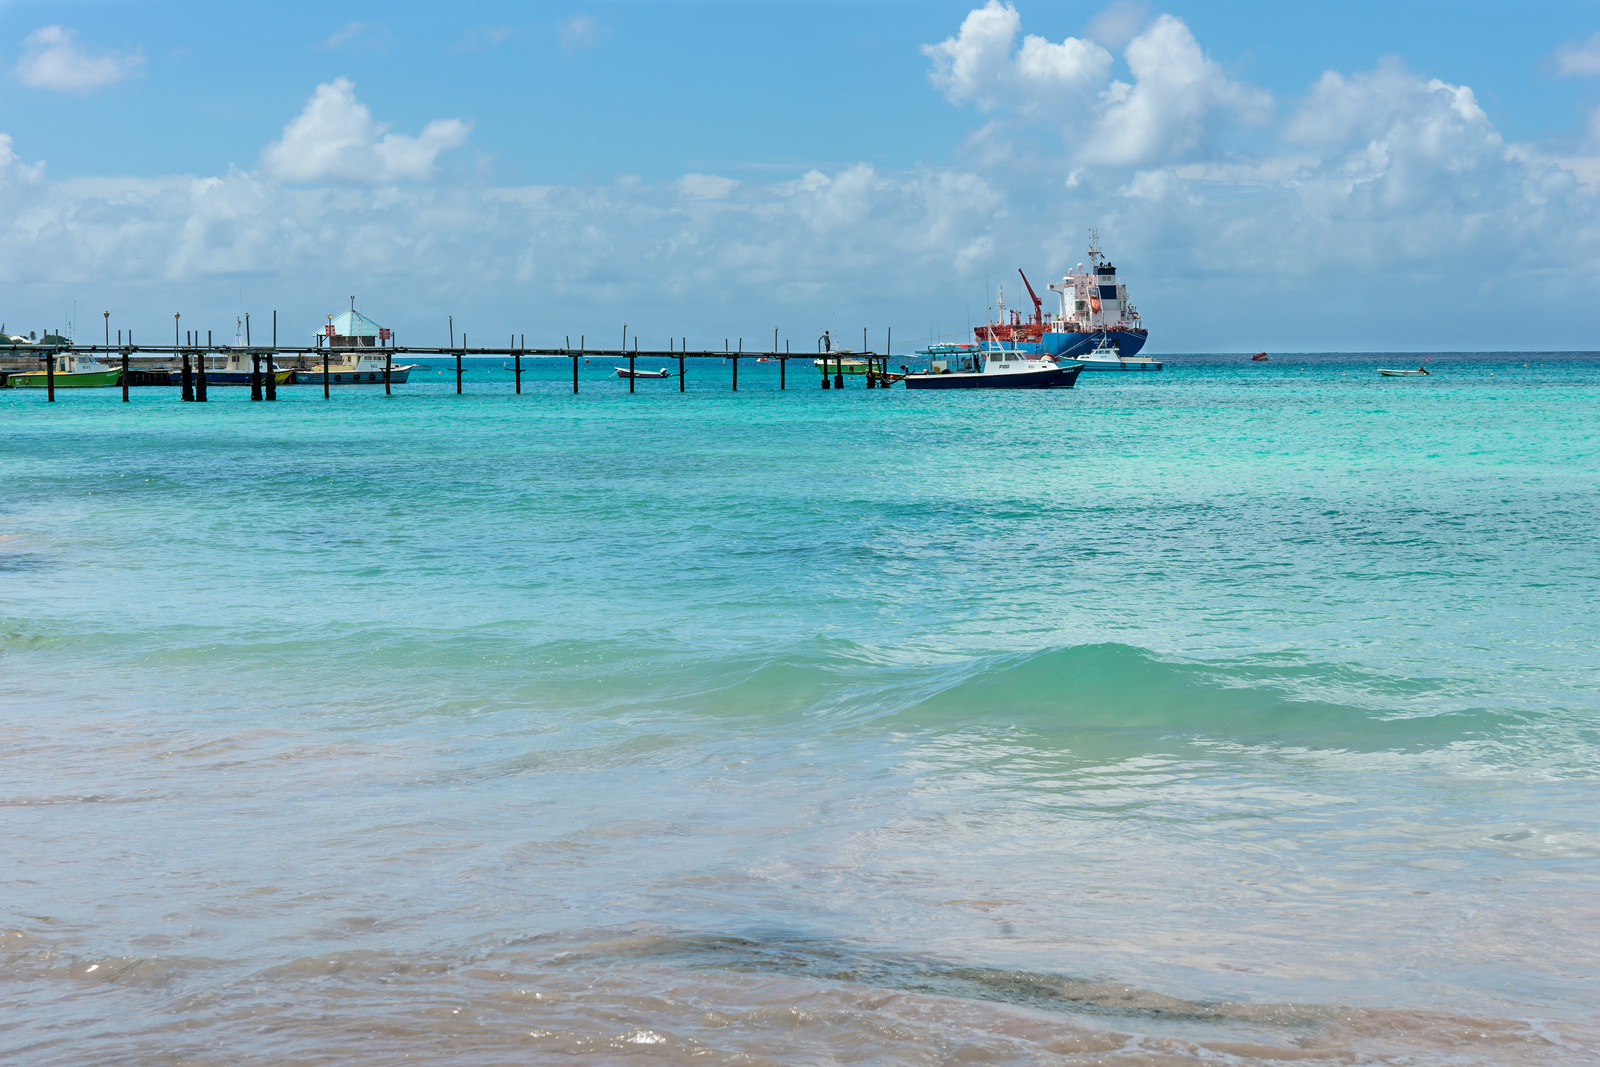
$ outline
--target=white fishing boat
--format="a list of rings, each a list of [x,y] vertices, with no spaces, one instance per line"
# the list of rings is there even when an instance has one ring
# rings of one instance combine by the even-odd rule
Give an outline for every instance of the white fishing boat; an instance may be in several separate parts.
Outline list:
[[[352,308],[336,316],[329,316],[329,321],[316,340],[318,350],[305,353],[298,359],[293,378],[294,384],[317,384],[342,385],[367,385],[384,383],[386,364],[390,384],[405,384],[411,371],[418,368],[419,364],[392,364],[390,354],[384,350],[384,343],[393,344],[391,333]],[[323,369],[324,351],[328,360],[326,374]]]
[[[1000,347],[993,347],[981,353],[958,354],[930,360],[930,370],[904,374],[903,379],[908,389],[958,389],[1071,388],[1085,365],[1077,362],[1058,363],[1039,352]]]
[[[1424,368],[1420,367],[1416,369],[1389,369],[1379,368],[1380,375],[1388,377],[1430,376],[1430,372]]]
[[[1094,371],[1161,370],[1163,366],[1162,362],[1149,357],[1136,354],[1124,355],[1116,343],[1110,340],[1109,336],[1103,336],[1098,345],[1086,354],[1073,357],[1074,360],[1083,364],[1085,370]]]
[[[633,370],[623,367],[615,367],[616,373],[619,378],[626,379],[665,379],[672,376],[668,368],[662,368],[657,371]]]

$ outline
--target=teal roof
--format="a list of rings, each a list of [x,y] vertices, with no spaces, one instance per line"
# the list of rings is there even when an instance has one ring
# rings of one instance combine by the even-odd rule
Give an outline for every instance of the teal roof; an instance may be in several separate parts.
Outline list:
[[[378,337],[380,326],[357,311],[349,310],[333,317],[334,333],[339,336]]]

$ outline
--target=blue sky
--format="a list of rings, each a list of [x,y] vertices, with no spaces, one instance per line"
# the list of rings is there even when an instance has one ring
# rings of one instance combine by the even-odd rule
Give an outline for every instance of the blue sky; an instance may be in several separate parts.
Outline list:
[[[580,333],[610,337],[627,320],[651,343],[687,333],[693,342],[894,327],[902,338],[960,331],[982,309],[985,280],[1009,285],[1021,265],[1037,284],[1079,261],[1090,225],[1119,264],[1160,351],[1595,348],[1600,290],[1600,5],[1382,4],[730,3],[351,5],[7,4],[0,8],[1,317],[12,331],[99,317],[100,309],[152,339],[172,313],[222,332],[240,310],[271,312],[303,334],[355,292],[367,312],[417,342],[438,340],[447,313],[486,341],[519,331],[545,342]],[[1534,314],[1507,314],[1504,292],[1539,293]]]

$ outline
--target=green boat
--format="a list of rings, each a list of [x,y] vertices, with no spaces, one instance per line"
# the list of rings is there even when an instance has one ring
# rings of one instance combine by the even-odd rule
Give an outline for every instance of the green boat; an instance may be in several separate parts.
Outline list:
[[[79,388],[112,387],[119,385],[122,371],[118,368],[98,363],[91,358],[71,357],[62,357],[64,367],[53,374],[55,388]],[[7,375],[5,386],[13,388],[48,388],[51,375],[45,370],[38,371],[14,372]]]

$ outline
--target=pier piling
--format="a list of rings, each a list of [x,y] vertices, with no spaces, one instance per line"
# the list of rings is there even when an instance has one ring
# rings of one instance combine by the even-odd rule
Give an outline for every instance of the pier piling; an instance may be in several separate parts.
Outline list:
[[[266,401],[275,402],[277,398],[276,391],[276,373],[277,369],[275,363],[277,346],[276,337],[277,313],[273,310],[272,339],[273,352],[268,356],[266,365],[267,369],[264,384]]]
[[[515,395],[520,395],[522,391],[521,378],[522,374],[521,359],[521,351],[523,346],[513,344],[516,349],[514,360],[515,386]],[[517,339],[513,336],[513,343]]]
[[[120,381],[122,394],[121,399],[124,403],[129,402],[130,354],[128,348],[121,348],[121,368]],[[121,339],[119,335],[119,347],[121,347]]]
[[[636,369],[636,353],[631,353],[628,355],[629,363],[629,371],[630,373],[628,385],[630,394],[635,393],[635,379],[633,375]]]
[[[329,399],[331,395],[330,388],[330,373],[329,356],[327,348],[323,348],[322,353],[322,375],[325,399]]]
[[[462,363],[462,358],[465,348],[467,339],[465,333],[463,335],[463,344],[462,348],[455,351],[455,363],[456,391],[458,395],[462,394],[462,376],[463,372]]]
[[[678,356],[679,368],[680,393],[685,391],[686,372],[684,351],[686,353],[687,339],[682,337],[683,345],[679,350],[679,358]]]
[[[193,332],[192,342],[196,349],[195,356],[195,396],[196,402],[206,402],[207,398],[206,359],[206,352],[199,350],[198,329]],[[210,346],[210,331],[208,331],[208,349]]]
[[[738,370],[739,354],[742,353],[742,338],[740,338],[738,351],[733,355],[732,362],[732,391],[737,391],[738,385]]]
[[[392,359],[392,349],[386,349],[385,353],[384,376],[385,396],[392,395],[391,381]]]
[[[47,402],[55,402],[55,391],[54,374],[55,354],[51,352],[46,355]]]

